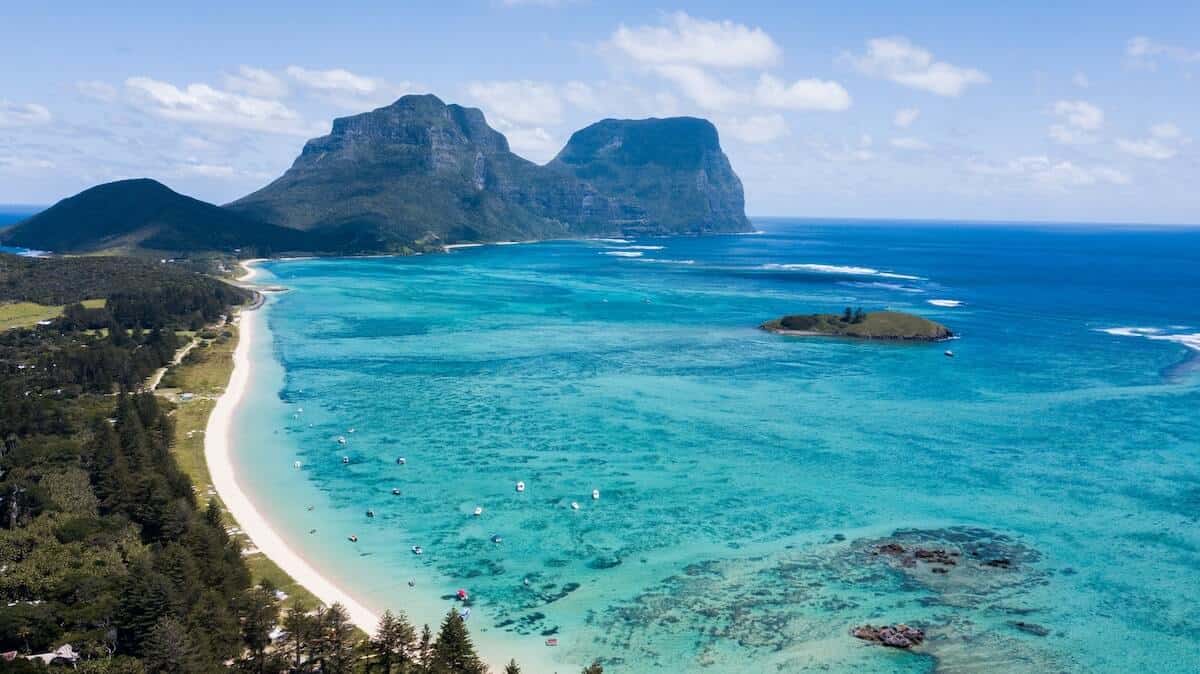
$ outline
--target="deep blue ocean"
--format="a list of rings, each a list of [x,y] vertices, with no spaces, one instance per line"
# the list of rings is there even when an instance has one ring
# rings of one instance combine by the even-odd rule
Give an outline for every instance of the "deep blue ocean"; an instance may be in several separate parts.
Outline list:
[[[262,368],[238,416],[236,456],[247,491],[295,547],[362,601],[377,609],[404,609],[420,622],[438,620],[459,587],[472,593],[471,632],[489,655],[529,661],[528,671],[572,671],[598,657],[609,672],[1200,672],[1200,256],[1200,229],[758,219],[758,235],[553,242],[460,249],[442,256],[271,262],[266,281],[289,286],[260,313],[270,330],[254,349]],[[892,344],[775,336],[755,328],[784,313],[840,312],[845,306],[910,311],[947,324],[960,338],[943,344]],[[852,638],[852,626],[901,622],[920,625],[930,638],[912,653],[888,649]],[[957,553],[949,568],[879,551],[886,543]]]

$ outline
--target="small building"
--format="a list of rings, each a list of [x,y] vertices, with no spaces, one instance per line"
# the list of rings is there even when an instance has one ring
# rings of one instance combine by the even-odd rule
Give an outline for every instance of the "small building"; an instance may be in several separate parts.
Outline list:
[[[74,665],[79,661],[80,657],[73,649],[70,643],[63,645],[51,652],[26,656],[27,660],[40,660],[44,665],[59,664],[67,664]]]

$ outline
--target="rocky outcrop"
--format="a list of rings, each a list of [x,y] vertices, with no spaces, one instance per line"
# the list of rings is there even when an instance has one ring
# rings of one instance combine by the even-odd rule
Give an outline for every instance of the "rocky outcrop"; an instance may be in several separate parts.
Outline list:
[[[748,231],[741,185],[720,148],[715,127],[703,120],[687,118],[656,120],[605,120],[574,134],[562,153],[542,167],[511,153],[506,137],[488,126],[481,110],[446,104],[433,95],[403,97],[390,106],[334,121],[330,135],[310,140],[289,170],[269,185],[228,205],[228,209],[265,222],[342,237],[348,248],[392,250],[454,242],[651,233],[669,234]]]
[[[851,632],[852,636],[862,640],[874,642],[886,646],[899,649],[909,649],[922,643],[926,637],[923,630],[903,624],[876,627],[868,624],[854,628]]]

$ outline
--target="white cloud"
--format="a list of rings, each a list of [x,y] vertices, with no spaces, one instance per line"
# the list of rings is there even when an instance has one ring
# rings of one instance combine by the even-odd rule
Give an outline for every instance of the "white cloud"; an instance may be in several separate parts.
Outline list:
[[[252,96],[271,99],[281,98],[287,95],[288,91],[287,83],[279,77],[269,71],[244,65],[239,67],[237,74],[225,75],[225,85],[227,89]]]
[[[689,65],[672,65],[654,66],[654,72],[677,85],[681,91],[699,105],[707,109],[716,110],[727,108],[739,100],[740,95],[701,68]]]
[[[125,83],[134,103],[151,113],[172,120],[210,124],[244,129],[307,136],[313,129],[304,125],[299,114],[281,102],[226,92],[202,83],[192,83],[181,89],[172,84],[145,77],[130,77]]]
[[[789,134],[790,130],[783,116],[777,113],[765,115],[757,115],[744,118],[732,118],[721,124],[721,130],[733,138],[742,142],[753,144],[767,143],[783,137]]]
[[[232,166],[201,163],[188,163],[177,168],[176,173],[178,175],[198,176],[212,178],[227,178],[232,177],[237,173]]]
[[[1200,50],[1162,43],[1143,36],[1137,36],[1128,41],[1126,47],[1126,55],[1136,63],[1152,68],[1156,66],[1159,57],[1165,58],[1186,64],[1195,63],[1200,63]]]
[[[393,83],[380,78],[363,76],[341,68],[318,70],[292,65],[285,69],[287,76],[300,86],[314,93],[318,98],[342,108],[358,112],[372,108],[390,104],[403,95],[418,90],[418,85],[408,81]]]
[[[610,43],[638,63],[649,65],[687,65],[723,68],[763,67],[774,64],[779,58],[781,51],[771,37],[760,28],[753,28],[730,21],[712,21],[694,18],[683,12],[677,12],[668,16],[662,26],[642,26],[630,28],[622,24],[613,34]]]
[[[1099,184],[1120,185],[1130,184],[1131,180],[1127,174],[1108,166],[1083,166],[1067,160],[1055,160],[1043,155],[1022,157],[999,164],[972,161],[967,164],[967,171],[980,175],[999,177],[1011,177],[1026,181],[1037,187],[1059,191],[1074,187],[1085,187]]]
[[[1190,143],[1191,139],[1184,136],[1182,130],[1173,123],[1161,123],[1151,126],[1149,137],[1141,139],[1118,139],[1116,142],[1118,149],[1125,153],[1139,158],[1159,161],[1174,158],[1183,146]]]
[[[0,154],[0,169],[7,170],[13,170],[19,172],[33,170],[46,170],[56,168],[56,164],[49,160],[17,156],[8,154]]]
[[[920,110],[916,108],[904,108],[896,111],[893,120],[893,124],[900,128],[907,128],[917,120],[920,114]]]
[[[466,89],[470,96],[481,103],[484,109],[489,115],[518,124],[556,124],[562,120],[563,106],[556,88],[552,84],[527,80],[509,81],[471,82]]]
[[[1098,140],[1094,133],[1103,127],[1104,121],[1104,112],[1098,107],[1085,101],[1079,100],[1074,101],[1060,100],[1053,105],[1052,112],[1061,122],[1051,125],[1048,132],[1049,137],[1056,143],[1067,145],[1093,144]]]
[[[80,81],[76,83],[76,87],[79,92],[85,96],[103,102],[111,102],[117,99],[118,92],[117,88],[105,82],[96,80],[89,81]]]
[[[561,142],[545,128],[540,126],[526,126],[516,125],[502,118],[496,120],[494,126],[505,135],[509,142],[512,151],[521,156],[539,163],[543,163],[554,157],[561,148]]]
[[[1091,131],[1099,130],[1103,126],[1104,118],[1104,112],[1098,107],[1085,101],[1072,101],[1060,100],[1055,103],[1053,108],[1054,114],[1062,118],[1071,126],[1082,130]]]
[[[1089,79],[1085,73],[1081,72],[1076,72],[1072,78],[1072,83],[1079,88],[1087,88],[1091,85]]]
[[[863,134],[856,145],[849,143],[843,143],[839,146],[835,146],[820,140],[811,140],[806,143],[819,154],[826,161],[837,163],[858,163],[871,161],[876,158],[876,154],[871,148],[873,144],[873,138],[867,134]]]
[[[936,61],[931,52],[912,43],[905,37],[888,37],[868,40],[866,53],[860,56],[847,54],[843,57],[861,72],[870,76],[884,78],[907,87],[926,91],[942,96],[957,97],[971,85],[988,83],[991,79],[982,71],[972,68],[956,66],[943,61]]]
[[[757,101],[763,106],[796,110],[809,110],[840,111],[849,108],[851,104],[851,97],[842,85],[836,82],[813,79],[804,79],[788,84],[771,75],[763,73],[760,78],[756,91]]]
[[[300,84],[309,88],[324,91],[332,91],[355,94],[371,94],[379,88],[380,84],[377,80],[356,74],[344,69],[313,70],[293,65],[286,68],[287,75]]]
[[[570,81],[564,86],[563,95],[566,100],[576,107],[586,110],[594,110],[601,107],[599,102],[592,87],[585,83],[577,81]]]
[[[7,127],[30,126],[48,123],[52,118],[50,111],[44,106],[33,103],[19,104],[0,99],[0,128]]]
[[[929,149],[930,145],[926,142],[918,138],[910,137],[897,137],[890,140],[890,145],[898,149],[913,151],[923,151]]]

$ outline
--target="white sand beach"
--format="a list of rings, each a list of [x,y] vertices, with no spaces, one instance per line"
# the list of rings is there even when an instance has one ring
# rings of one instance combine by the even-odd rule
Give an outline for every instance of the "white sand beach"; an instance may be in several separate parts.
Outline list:
[[[256,326],[260,317],[255,310],[241,313],[238,344],[234,356],[234,369],[225,393],[219,398],[209,418],[205,440],[205,458],[215,488],[223,504],[255,546],[288,574],[326,604],[340,603],[346,608],[353,623],[368,633],[373,633],[378,621],[378,616],[323,576],[289,546],[270,526],[238,484],[236,472],[230,459],[232,421],[234,412],[251,378],[253,368],[249,353]],[[253,275],[253,265],[246,265],[251,270],[243,279]]]
[[[369,634],[374,633],[380,615],[325,576],[287,543],[272,527],[240,485],[232,459],[234,414],[253,379],[255,367],[251,356],[256,338],[270,337],[258,304],[241,312],[238,319],[239,339],[234,354],[234,368],[226,390],[216,402],[206,428],[204,454],[213,485],[224,506],[254,547],[326,605],[342,603],[355,625]],[[509,659],[515,657],[526,671],[550,673],[564,669],[563,664],[554,662],[548,649],[531,649],[529,643],[523,644],[505,634],[485,630],[471,633],[477,653],[493,672],[502,671]],[[435,625],[442,612],[442,602],[431,595],[407,600],[411,605],[396,608],[417,610],[405,612],[427,615]],[[241,262],[247,271],[237,279],[241,284],[253,285],[251,281],[262,273],[254,265],[266,260],[256,259]],[[565,669],[575,669],[574,665],[566,665]]]

